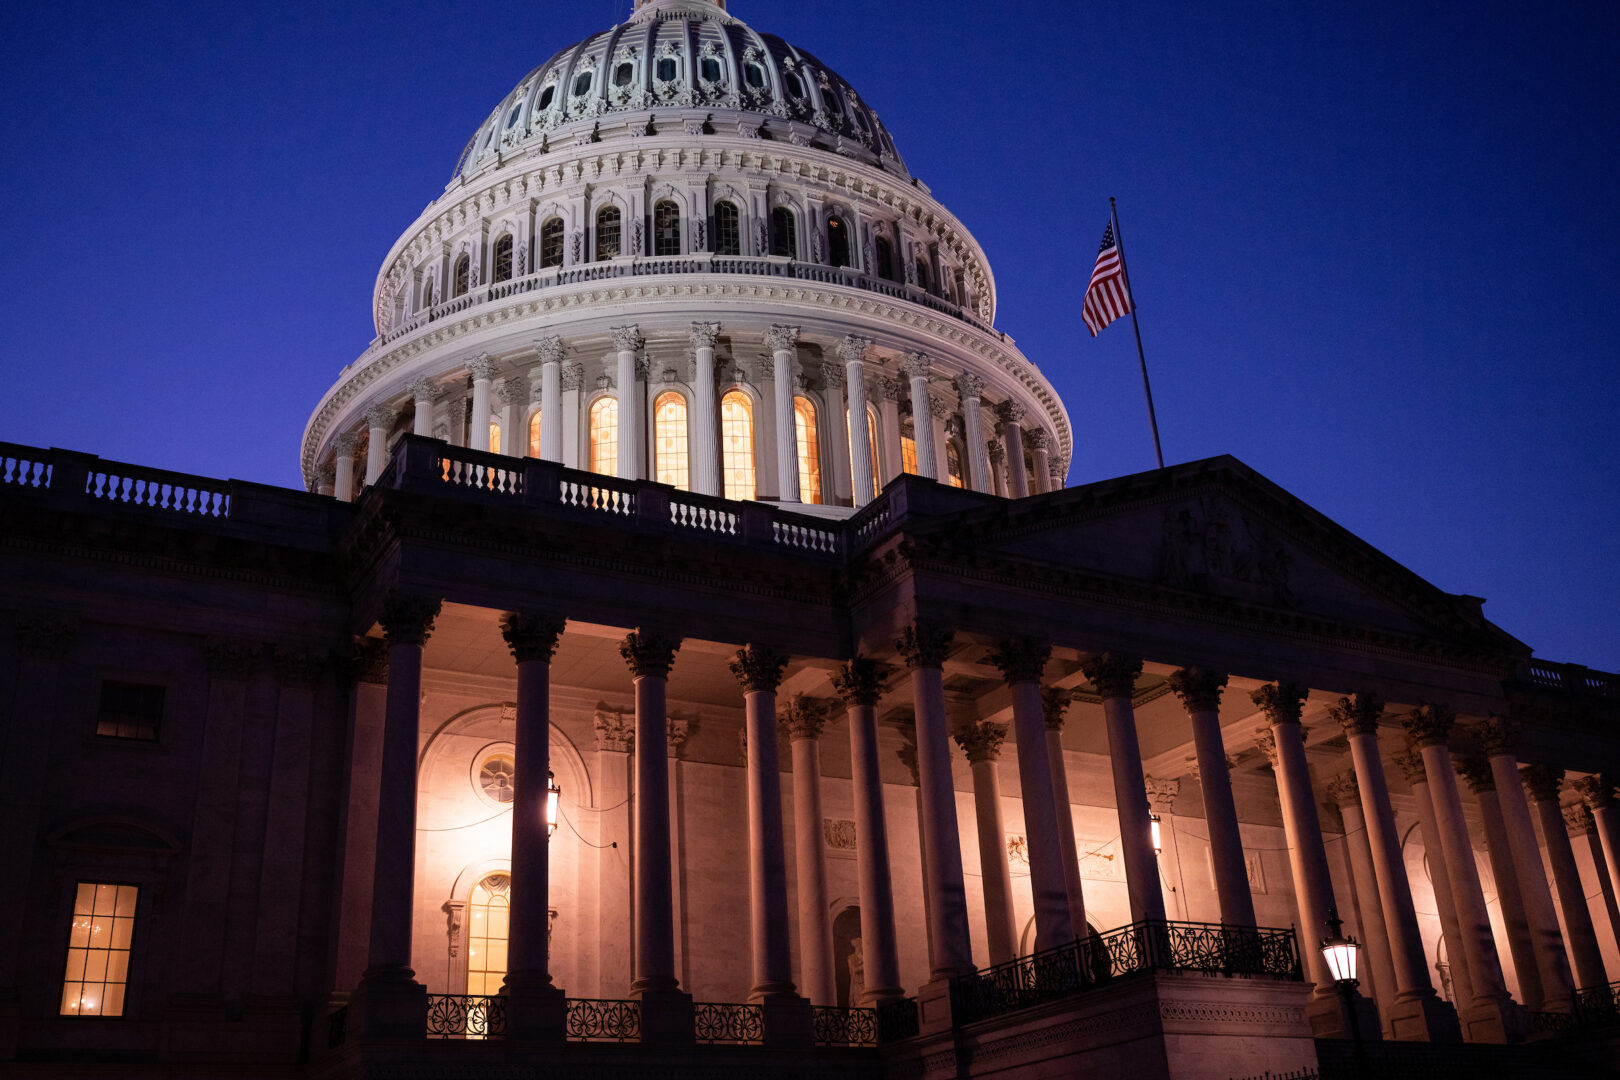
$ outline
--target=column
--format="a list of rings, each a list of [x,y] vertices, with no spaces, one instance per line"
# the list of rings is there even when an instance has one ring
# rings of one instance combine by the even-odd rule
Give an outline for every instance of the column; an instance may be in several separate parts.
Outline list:
[[[935,452],[935,472],[930,476],[942,484],[949,484],[946,422],[950,408],[944,399],[930,395],[928,401],[928,415],[930,436]]]
[[[690,342],[694,351],[692,419],[690,442],[692,450],[692,476],[693,492],[718,497],[721,493],[718,446],[719,434],[716,391],[715,350],[720,330],[719,322],[692,322],[690,330]]]
[[[1132,922],[1161,921],[1166,918],[1156,855],[1152,843],[1150,812],[1145,793],[1142,759],[1134,720],[1133,699],[1135,681],[1143,666],[1140,659],[1102,652],[1082,661],[1081,669],[1101,696],[1105,716],[1115,798]],[[1017,475],[1023,477],[1020,460]]]
[[[567,1012],[562,991],[553,985],[549,967],[549,836],[547,822],[550,723],[549,710],[550,665],[563,631],[563,620],[527,612],[508,612],[501,620],[502,634],[517,664],[511,846],[511,901],[506,988],[508,996],[508,1033],[513,1039],[542,1038],[562,1042]]]
[[[686,843],[686,826],[683,813],[684,797],[684,776],[681,769],[681,749],[692,730],[689,718],[670,714],[666,721],[666,742],[671,821],[672,922],[676,930],[674,941],[677,978],[683,985],[691,985],[690,926],[688,920],[687,888],[688,878],[684,850]]]
[[[368,446],[365,477],[365,484],[369,486],[375,483],[382,473],[387,461],[387,438],[394,419],[394,412],[391,407],[384,405],[377,405],[368,410],[365,417],[368,428]]]
[[[1004,498],[1008,497],[1005,463],[1005,450],[1000,440],[992,440],[986,446],[986,455],[989,465],[989,492]]]
[[[824,493],[824,501],[834,505],[846,505],[845,500],[850,500],[852,491],[850,455],[852,447],[849,432],[845,397],[846,371],[837,364],[825,359],[820,369],[825,390],[831,478]]]
[[[360,987],[362,1028],[367,1034],[421,1038],[425,1020],[425,988],[414,982],[411,961],[413,910],[422,654],[440,607],[440,600],[391,591],[385,598],[378,616],[388,646],[388,670],[378,800],[378,817],[368,961]]]
[[[900,380],[879,374],[873,381],[872,396],[878,410],[880,423],[879,442],[882,448],[880,474],[885,485],[903,472],[903,459],[899,410],[899,401],[904,389]]]
[[[833,684],[845,704],[848,721],[857,845],[857,870],[861,917],[863,969],[868,983],[864,1001],[850,1004],[880,1004],[904,996],[900,983],[891,876],[875,714],[885,675],[884,668],[872,659],[857,658],[843,665],[833,676]]]
[[[331,464],[318,465],[315,472],[316,484],[316,493],[323,496],[330,497],[334,496],[336,468]]]
[[[954,633],[922,623],[907,626],[895,644],[910,669],[916,719],[922,844],[926,869],[924,885],[933,917],[928,927],[933,962],[932,981],[939,982],[974,970],[965,903],[965,892],[943,690],[942,666],[949,653]]]
[[[938,462],[933,438],[928,378],[932,363],[931,358],[919,352],[907,352],[903,358],[903,367],[908,378],[917,458],[917,474],[934,480],[938,474]]]
[[[1052,463],[1049,468],[1049,485],[1048,490],[1053,491],[1059,491],[1064,489],[1065,485],[1065,473],[1062,467],[1056,463]]]
[[[333,497],[339,501],[352,502],[355,494],[354,475],[354,457],[359,441],[355,434],[347,433],[336,437],[333,442],[334,456],[334,484]]]
[[[339,890],[332,967],[332,986],[339,992],[358,985],[367,962],[380,777],[379,770],[386,714],[387,646],[383,638],[354,638],[344,667],[349,680],[348,735],[342,748],[348,767],[345,775],[342,834],[343,862],[335,887]]]
[[[536,341],[535,345],[541,364],[541,458],[558,463],[563,460],[563,438],[564,432],[561,370],[564,353],[561,339],[554,334]]]
[[[1049,450],[1050,440],[1047,432],[1039,428],[1034,428],[1024,433],[1024,439],[1031,454],[1036,493],[1044,493],[1050,490],[1050,468]]]
[[[1604,985],[1607,981],[1601,952],[1562,811],[1560,789],[1564,773],[1561,768],[1543,764],[1527,765],[1522,771],[1523,784],[1535,806],[1564,917],[1576,985],[1581,988]],[[1594,868],[1602,871],[1600,858]]]
[[[751,645],[738,651],[729,666],[745,692],[752,963],[753,984],[748,998],[752,1002],[779,995],[794,995],[791,973],[780,777],[777,749],[776,695],[788,658],[760,645]]]
[[[1220,695],[1228,680],[1225,674],[1197,668],[1174,671],[1167,682],[1183,703],[1192,728],[1222,924],[1253,928],[1256,922],[1241,833],[1237,816],[1219,718]]]
[[[819,745],[827,714],[823,703],[800,694],[779,711],[781,728],[791,738],[793,793],[801,985],[814,1006],[837,1006],[834,954],[826,871]]]
[[[1496,952],[1472,846],[1447,743],[1456,717],[1448,707],[1426,704],[1401,718],[1409,737],[1420,751],[1431,795],[1461,933],[1461,945],[1467,957],[1474,993],[1473,1003],[1461,1009],[1465,1035],[1472,1041],[1505,1042],[1516,1035],[1511,1000],[1505,989],[1501,966]]]
[[[1326,785],[1329,803],[1340,811],[1343,825],[1342,832],[1350,875],[1351,892],[1358,916],[1369,977],[1362,980],[1363,984],[1371,987],[1387,1032],[1392,1030],[1391,1014],[1396,992],[1389,936],[1381,908],[1357,780],[1353,772],[1341,774]]]
[[[1603,855],[1603,866],[1611,883],[1620,883],[1620,805],[1616,804],[1614,783],[1608,775],[1599,773],[1586,776],[1572,781],[1571,786],[1592,812]]]
[[[592,785],[597,812],[588,816],[597,828],[589,840],[602,853],[597,860],[597,901],[594,915],[597,944],[595,960],[596,978],[602,996],[612,998],[627,997],[634,980],[635,937],[625,929],[635,925],[632,869],[637,849],[636,831],[639,817],[631,801],[636,788],[632,782],[636,734],[634,713],[599,707],[594,712],[597,783]]]
[[[488,431],[491,415],[491,395],[492,383],[498,364],[486,354],[481,354],[468,362],[468,369],[473,381],[473,394],[469,430],[464,433],[464,443],[467,448],[482,451],[488,451]]]
[[[965,372],[957,377],[956,384],[961,401],[965,444],[968,460],[965,464],[969,471],[968,482],[972,490],[992,494],[995,489],[991,475],[982,418],[982,401],[983,379],[975,374]]]
[[[1064,872],[1058,812],[1055,802],[1040,683],[1051,649],[1049,644],[1026,638],[1006,640],[989,658],[1007,680],[1012,700],[1013,726],[1019,765],[1019,777],[1029,854],[1036,932],[1035,947],[1038,952],[1074,941],[1075,933],[1070,916],[1068,887]],[[1064,817],[1071,817],[1064,806]]]
[[[1006,478],[1008,498],[1022,498],[1030,495],[1025,465],[1023,435],[1024,408],[1016,402],[1009,400],[998,404],[997,409],[1001,431],[1001,439],[1006,455]]]
[[[871,437],[864,369],[864,356],[871,342],[867,339],[851,336],[843,339],[836,348],[844,362],[848,395],[849,441],[853,500],[855,507],[864,506],[876,497],[873,483],[874,465],[871,458]]]
[[[436,384],[430,379],[422,378],[414,381],[407,386],[407,391],[413,396],[414,412],[412,434],[431,438],[433,429],[433,411],[437,390]]]
[[[1379,751],[1377,734],[1384,703],[1374,695],[1358,694],[1353,698],[1342,698],[1329,712],[1341,724],[1350,748],[1377,891],[1377,899],[1388,938],[1395,985],[1395,997],[1385,1005],[1393,1038],[1400,1040],[1457,1041],[1460,1037],[1456,1016],[1437,995],[1429,975],[1423,942],[1407,875],[1404,855]]]
[[[525,421],[530,397],[530,386],[526,379],[515,375],[508,375],[502,382],[497,392],[502,404],[500,453],[514,457],[523,457],[527,455],[527,433]]]
[[[616,351],[615,393],[617,413],[617,476],[622,479],[632,480],[640,478],[641,444],[638,396],[636,386],[636,355],[643,344],[643,339],[636,325],[613,327],[611,331]]]
[[[1070,924],[1076,939],[1084,940],[1088,934],[1081,874],[1061,734],[1071,696],[1070,691],[1055,687],[1048,687],[1042,690],[1043,715],[1046,731],[1046,742],[1059,835],[1059,842],[1068,901]]]
[[[1569,835],[1584,837],[1589,849],[1608,921],[1609,932],[1613,935],[1620,926],[1620,905],[1604,864],[1601,840],[1597,833],[1595,819],[1590,810],[1582,801],[1564,808],[1564,815]]]
[[[1004,726],[984,721],[958,727],[953,736],[966,754],[971,766],[990,965],[1009,962],[1017,957],[1017,933],[1015,924],[1010,869],[1004,847],[1005,830],[997,765],[1006,730]]]
[[[772,352],[778,486],[778,502],[797,504],[801,501],[798,452],[794,404],[794,359],[799,330],[796,326],[773,325],[765,334],[765,342]]]
[[[1453,759],[1454,769],[1475,795],[1479,804],[1488,857],[1495,882],[1508,951],[1517,977],[1519,1002],[1532,1011],[1543,1011],[1544,995],[1520,888],[1495,789],[1495,782],[1488,760],[1479,755],[1467,755]]]
[[[1452,1001],[1459,1012],[1468,1007],[1474,996],[1472,976],[1468,966],[1466,953],[1461,946],[1461,929],[1452,895],[1438,824],[1422,759],[1415,749],[1393,755],[1392,759],[1410,786],[1425,853],[1425,864],[1431,880],[1448,960]]]
[[[582,459],[582,432],[585,428],[586,420],[584,413],[584,366],[578,361],[563,365],[560,380],[562,391],[561,416],[561,463],[568,467],[579,469],[585,468],[589,461],[588,455]]]

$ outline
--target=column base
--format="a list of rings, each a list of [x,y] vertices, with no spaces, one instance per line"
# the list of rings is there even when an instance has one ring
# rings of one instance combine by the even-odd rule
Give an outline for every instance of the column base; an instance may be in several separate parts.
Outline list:
[[[1515,1043],[1523,1040],[1526,1026],[1522,1011],[1510,997],[1504,995],[1500,997],[1476,998],[1469,1008],[1461,1012],[1461,1027],[1464,1041],[1482,1043]]]
[[[952,990],[952,979],[948,977],[937,977],[919,987],[917,997],[920,1035],[928,1035],[951,1031],[956,1025],[955,999]]]
[[[1376,1003],[1370,999],[1357,994],[1348,1000],[1335,990],[1324,994],[1317,990],[1306,1005],[1306,1014],[1314,1036],[1319,1039],[1354,1039],[1357,1030],[1362,1040],[1370,1042],[1382,1042],[1382,1033]]]
[[[1426,1041],[1432,1043],[1454,1044],[1461,1041],[1461,1030],[1457,1012],[1449,1003],[1441,1000],[1432,990],[1426,994],[1407,997],[1397,996],[1388,1016],[1391,1037],[1398,1041]]]
[[[811,1000],[789,993],[765,996],[760,1001],[763,1017],[763,1041],[766,1046],[789,1048],[811,1048],[814,1044],[814,1029],[813,1010]]]
[[[560,1045],[565,1041],[567,1022],[566,993],[543,978],[532,980],[508,976],[504,991],[507,1001],[507,1032],[509,1040],[533,1044]]]
[[[366,974],[349,1001],[350,1029],[364,1039],[404,1039],[419,1040],[426,1037],[427,1017],[427,989],[410,977],[415,973],[407,971]]]
[[[691,1046],[695,1044],[693,997],[676,989],[646,989],[632,993],[639,999],[641,1011],[641,1040],[643,1045],[672,1047]]]

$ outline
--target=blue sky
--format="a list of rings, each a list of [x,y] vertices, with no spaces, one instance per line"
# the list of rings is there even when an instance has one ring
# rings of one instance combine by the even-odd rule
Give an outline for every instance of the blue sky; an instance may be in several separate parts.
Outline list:
[[[1617,309],[1620,7],[1603,4],[1220,3],[734,3],[732,13],[815,54],[852,82],[883,117],[910,166],[980,239],[997,273],[1000,325],[1064,394],[1077,439],[1071,484],[1153,466],[1131,331],[1123,322],[1090,340],[1078,304],[1113,194],[1118,200],[1168,461],[1231,453],[1444,589],[1487,597],[1486,615],[1549,658],[1620,669],[1620,384]],[[316,399],[371,339],[369,292],[389,244],[443,188],[465,139],[517,80],[557,49],[626,16],[630,0],[568,4],[18,3],[0,11],[0,73],[7,198],[0,202],[0,360],[10,388],[0,438],[211,475],[296,486],[298,437]]]

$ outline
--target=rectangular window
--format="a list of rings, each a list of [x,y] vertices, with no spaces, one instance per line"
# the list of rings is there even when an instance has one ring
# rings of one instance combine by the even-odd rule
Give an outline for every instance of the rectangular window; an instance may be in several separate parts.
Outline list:
[[[108,680],[102,683],[96,733],[103,736],[150,741],[157,740],[161,723],[165,691],[163,687]]]
[[[135,886],[105,883],[78,882],[70,931],[60,1015],[122,1016],[138,890]]]

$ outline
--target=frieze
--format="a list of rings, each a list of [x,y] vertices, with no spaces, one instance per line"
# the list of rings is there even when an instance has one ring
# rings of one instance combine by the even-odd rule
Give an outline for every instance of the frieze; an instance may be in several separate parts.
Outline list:
[[[1228,506],[1224,500],[1199,498],[1166,508],[1158,558],[1158,580],[1172,586],[1202,591],[1238,585],[1254,586],[1254,598],[1263,598],[1283,607],[1294,607],[1295,599],[1291,583],[1293,555],[1264,525]]]

